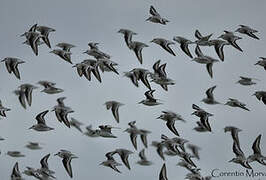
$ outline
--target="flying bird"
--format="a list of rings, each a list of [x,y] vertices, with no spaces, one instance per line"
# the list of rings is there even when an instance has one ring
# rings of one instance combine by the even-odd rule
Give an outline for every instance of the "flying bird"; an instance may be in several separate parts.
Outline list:
[[[195,42],[197,45],[202,46],[209,46],[211,45],[210,41],[209,41],[211,37],[213,34],[210,34],[206,36],[204,36],[198,31],[200,30],[195,30],[195,34],[194,34],[197,39]]]
[[[15,158],[24,157],[26,156],[19,151],[8,151],[7,154],[8,155],[12,157],[17,157]]]
[[[249,165],[248,160],[245,156],[243,152],[240,147],[235,143],[237,142],[233,142],[233,151],[236,156],[236,157],[229,161],[229,162],[233,162],[234,163],[239,164],[244,167],[248,169],[252,169],[253,168]]]
[[[129,47],[132,51],[133,50],[137,58],[141,65],[143,62],[142,52],[143,48],[148,47],[150,47],[144,43],[136,41],[132,41],[131,43],[130,41]]]
[[[191,60],[201,64],[205,64],[206,66],[207,71],[210,77],[212,78],[213,76],[213,72],[212,68],[214,63],[218,62],[220,61],[209,56],[204,55],[200,49],[198,45],[197,45],[195,49],[195,54],[196,52],[197,57],[196,57]]]
[[[99,164],[107,167],[109,167],[115,171],[119,173],[121,173],[121,171],[117,169],[117,166],[119,166],[123,165],[117,162],[116,161],[113,157],[113,155],[117,152],[113,151],[111,152],[109,152],[105,154],[105,155],[107,159],[108,160],[104,161],[101,163]]]
[[[125,149],[116,149],[115,152],[116,153],[120,156],[121,159],[124,164],[129,170],[131,169],[130,166],[128,159],[131,154],[133,154],[133,152],[129,150]]]
[[[71,60],[71,54],[73,54],[69,51],[65,51],[61,49],[55,49],[49,52],[52,53],[58,56],[65,61],[71,64],[73,64]]]
[[[124,105],[125,104],[115,101],[108,101],[103,105],[105,105],[107,110],[111,109],[113,115],[117,123],[119,123],[120,119],[119,117],[119,113],[118,111],[120,106]]]
[[[170,21],[166,19],[161,17],[160,15],[153,6],[150,6],[150,8],[149,13],[153,16],[151,16],[147,19],[145,20],[148,21],[155,23],[158,23],[164,25],[165,25]]]
[[[202,149],[198,146],[193,144],[187,144],[187,148],[191,150],[193,156],[195,156],[199,161],[200,157],[199,154],[199,150],[200,150]]]
[[[146,99],[139,102],[139,104],[143,104],[147,106],[154,106],[162,104],[163,103],[158,102],[158,99],[155,99],[153,95],[153,92],[154,94],[155,90],[148,90],[150,91],[146,91],[144,95],[146,96]]]
[[[60,150],[59,152],[54,155],[56,156],[60,156],[58,157],[62,158],[62,162],[65,169],[70,177],[73,178],[73,175],[71,163],[72,159],[77,158],[79,158],[73,154],[69,151],[65,150]]]
[[[38,46],[40,38],[43,38],[44,36],[37,32],[27,32],[22,35],[25,35],[26,39],[26,41],[30,46],[32,49],[32,50],[37,57],[39,53],[38,50]]]
[[[1,61],[1,62],[5,62],[6,70],[7,68],[8,73],[12,73],[13,71],[13,74],[17,77],[15,78],[20,79],[20,73],[18,69],[18,65],[21,64],[25,63],[26,62],[17,58],[9,57],[7,57],[2,60]]]
[[[262,60],[260,60],[256,63],[253,65],[258,65],[263,67],[265,71],[266,69],[266,58],[264,57],[258,57]]]
[[[179,36],[176,36],[172,39],[175,41],[180,44],[180,48],[181,48],[183,52],[191,58],[193,58],[193,57],[189,50],[188,46],[189,44],[193,44],[196,42],[193,42],[183,37]]]
[[[259,36],[258,38],[254,33],[257,33],[258,31],[248,26],[244,25],[238,25],[241,26],[237,29],[236,30],[235,32],[238,32],[242,34],[246,34],[246,35],[255,39],[259,40]]]
[[[213,94],[213,92],[216,87],[217,86],[212,86],[214,87],[209,88],[206,92],[207,97],[202,100],[204,103],[213,105],[216,104],[221,104],[215,100]]]
[[[45,110],[47,111],[44,111],[38,114],[35,118],[37,120],[37,124],[36,124],[29,128],[30,129],[34,129],[32,130],[43,132],[47,131],[54,130],[54,128],[52,128],[46,125],[45,118],[44,120],[45,115],[49,112],[49,110]]]
[[[55,94],[62,93],[64,90],[60,88],[55,87],[56,83],[48,81],[40,81],[37,83],[41,85],[45,88],[40,92],[43,92],[47,94]]]
[[[210,46],[214,46],[214,48],[216,52],[216,53],[222,62],[223,60],[224,62],[224,53],[223,49],[225,45],[231,45],[227,42],[219,39],[212,39],[214,40],[209,40],[209,42]]]
[[[257,91],[252,95],[256,96],[256,98],[260,101],[262,101],[266,106],[266,91]]]
[[[42,149],[42,146],[41,148],[40,143],[36,142],[30,142],[25,146],[29,149],[34,150],[38,150]]]
[[[39,31],[42,36],[43,37],[41,37],[44,43],[50,48],[51,48],[51,45],[48,37],[49,35],[49,33],[54,32],[55,32],[55,29],[45,26],[38,26],[37,25],[36,30]]]
[[[124,39],[126,43],[126,44],[128,47],[129,49],[130,47],[130,45],[132,41],[132,37],[133,35],[137,35],[138,34],[134,32],[131,30],[125,29],[121,29],[117,32],[123,34],[124,35]]]
[[[248,86],[257,84],[257,83],[253,81],[254,80],[252,79],[257,80],[259,79],[252,78],[241,76],[240,75],[240,80],[239,80],[235,83],[238,83],[244,86]]]
[[[19,88],[22,89],[20,90],[24,92],[26,100],[27,100],[29,106],[31,106],[32,102],[32,94],[33,90],[39,88],[35,86],[30,84],[23,84],[19,86]]]
[[[71,117],[71,120],[68,122],[70,122],[70,126],[72,126],[76,128],[76,129],[82,133],[82,130],[80,126],[84,124],[80,122],[74,118]]]
[[[261,135],[262,137],[261,133],[255,140],[252,146],[253,152],[254,153],[247,158],[248,163],[255,161],[256,161],[261,164],[265,166],[266,166],[266,157],[262,155],[260,147]]]
[[[243,51],[236,42],[238,40],[243,39],[240,37],[233,34],[235,33],[228,31],[224,31],[224,34],[223,34],[217,38],[221,38],[225,40],[231,45],[235,48],[242,52]]]
[[[169,53],[173,55],[174,56],[176,56],[174,52],[170,47],[170,45],[176,44],[174,42],[161,38],[156,38],[151,41],[149,42],[152,42],[160,46]]]
[[[243,103],[237,100],[238,99],[228,98],[230,99],[226,102],[225,106],[226,105],[233,107],[237,107],[243,109],[247,111],[251,111],[245,106],[247,105]]]

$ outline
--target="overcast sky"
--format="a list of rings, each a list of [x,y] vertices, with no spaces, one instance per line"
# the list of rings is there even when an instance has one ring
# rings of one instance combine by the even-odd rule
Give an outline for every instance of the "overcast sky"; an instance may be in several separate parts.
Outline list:
[[[183,1],[177,0],[160,1],[150,0],[136,0],[132,1],[118,0],[63,0],[58,1],[48,0],[44,1],[28,0],[2,0],[0,8],[1,40],[1,58],[10,57],[16,57],[26,60],[25,64],[19,65],[21,80],[16,79],[14,75],[8,73],[3,63],[0,66],[0,79],[2,83],[0,90],[0,98],[4,106],[13,109],[0,121],[1,127],[0,136],[7,139],[0,142],[0,169],[1,179],[9,179],[14,163],[18,161],[21,172],[27,166],[39,168],[39,160],[48,153],[54,154],[61,149],[68,149],[80,158],[72,160],[72,166],[75,180],[96,179],[122,180],[145,179],[158,179],[159,172],[163,163],[153,147],[149,146],[146,152],[147,158],[155,163],[149,167],[142,167],[136,164],[138,152],[134,150],[128,134],[123,132],[129,121],[137,120],[137,127],[153,131],[148,137],[149,144],[154,140],[160,140],[161,133],[171,137],[175,137],[166,127],[164,122],[156,119],[162,110],[170,110],[179,113],[186,119],[188,123],[176,122],[176,127],[182,137],[201,147],[200,155],[201,159],[195,162],[202,170],[203,175],[209,175],[211,170],[217,168],[223,171],[245,171],[242,167],[236,164],[227,162],[233,158],[231,135],[223,133],[223,128],[228,125],[234,125],[244,130],[239,135],[242,149],[247,156],[252,153],[251,145],[258,135],[262,133],[261,150],[266,155],[265,118],[266,109],[264,104],[251,95],[258,90],[265,90],[265,72],[262,67],[254,66],[259,56],[266,56],[265,51],[266,44],[265,1],[234,0],[217,1],[209,0],[198,1],[190,0]],[[194,62],[182,52],[178,45],[171,46],[176,53],[176,57],[172,56],[161,48],[150,42],[153,38],[159,37],[171,40],[175,36],[182,36],[195,41],[194,33],[197,28],[205,35],[213,33],[213,38],[219,37],[224,30],[234,31],[240,23],[248,25],[258,30],[259,42],[242,34],[243,39],[238,41],[239,46],[243,49],[243,53],[229,46],[224,47],[225,61],[216,63],[213,67],[214,75],[212,80],[209,76],[205,66]],[[88,42],[98,42],[101,49],[112,56],[112,60],[118,63],[119,76],[113,73],[104,73],[100,84],[94,77],[91,82],[79,77],[74,68],[69,64],[53,54],[49,53],[50,49],[44,45],[39,48],[39,56],[36,57],[30,48],[22,43],[25,39],[18,36],[26,31],[35,23],[57,29],[49,36],[53,48],[58,42],[67,42],[78,46],[72,50],[72,59],[75,64],[89,57],[81,52],[87,49]],[[122,130],[113,130],[118,139],[93,139],[83,135],[73,128],[69,129],[58,122],[53,112],[49,112],[46,117],[48,126],[55,127],[55,131],[41,133],[27,129],[35,123],[35,116],[42,111],[52,108],[56,103],[56,99],[62,96],[67,96],[65,103],[76,112],[70,115],[84,123],[84,127],[91,124],[95,127],[102,124],[108,124],[122,128]],[[136,103],[145,98],[143,93],[147,90],[142,83],[138,89],[127,78],[123,77],[122,73],[137,67],[146,68],[152,70],[152,64],[159,59],[163,63],[167,63],[166,69],[169,77],[175,80],[176,85],[170,87],[168,92],[164,91],[161,87],[155,84],[151,84],[156,91],[153,96],[162,100],[163,105],[152,107],[147,107]],[[25,111],[19,103],[18,98],[11,92],[24,82],[34,84],[40,80],[49,80],[57,83],[58,87],[63,88],[66,92],[55,95],[49,95],[40,92],[42,88],[33,91],[33,105]],[[105,153],[118,148],[126,148],[135,152],[129,159],[132,168],[131,172],[123,166],[117,167],[122,171],[120,175],[109,168],[98,165],[105,160]],[[121,28],[128,28],[139,34],[133,38],[150,46],[143,49],[143,65],[139,64],[133,52],[128,49],[121,34],[116,33]],[[215,115],[209,120],[214,132],[200,134],[192,130],[195,126],[198,119],[191,115],[193,102]],[[238,99],[248,105],[250,112],[241,109],[220,105],[212,106],[203,104],[200,100],[205,97],[205,92],[210,86],[218,85],[214,92],[216,100],[225,103],[229,97]],[[188,171],[175,165],[180,160],[176,157],[166,157],[166,163],[169,180],[183,179]],[[65,170],[59,157],[50,156],[49,161],[50,168],[55,171],[57,179],[62,180],[70,179]],[[120,124],[116,123],[110,111],[107,111],[103,104],[109,100],[115,100],[126,104],[120,108]],[[160,14],[171,21],[165,26],[144,21],[149,17],[150,5],[154,6]],[[240,76],[246,76],[261,79],[256,86],[244,87],[235,83]],[[28,141],[37,141],[43,143],[43,149],[35,151],[28,150],[25,146]],[[6,151],[20,150],[27,157],[16,159],[5,155]],[[201,49],[207,55],[218,58],[213,47],[205,47]],[[251,163],[255,171],[265,171],[265,167],[256,163]],[[236,180],[244,178],[230,177],[221,179]],[[138,150],[144,147],[138,138]],[[193,56],[195,46],[191,44],[190,49]]]

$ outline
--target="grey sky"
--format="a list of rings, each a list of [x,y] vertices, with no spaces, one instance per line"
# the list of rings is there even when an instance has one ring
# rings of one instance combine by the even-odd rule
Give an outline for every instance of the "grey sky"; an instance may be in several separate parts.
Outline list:
[[[265,90],[265,72],[263,68],[254,66],[259,56],[266,56],[265,51],[266,44],[265,1],[234,0],[216,1],[210,0],[196,1],[190,0],[184,1],[176,0],[160,1],[150,0],[146,1],[138,0],[133,1],[117,0],[81,0],[71,1],[2,0],[0,8],[1,38],[1,58],[10,56],[22,58],[26,63],[19,66],[21,76],[21,80],[16,79],[14,75],[9,75],[3,63],[0,67],[0,79],[2,83],[0,90],[0,98],[5,106],[12,109],[7,115],[6,119],[1,120],[1,130],[0,135],[7,140],[0,142],[0,169],[1,179],[8,179],[14,164],[18,160],[21,172],[26,166],[39,167],[39,160],[48,153],[54,154],[61,149],[67,149],[80,157],[71,161],[75,180],[95,179],[128,180],[149,178],[158,180],[158,174],[163,162],[151,146],[146,151],[147,157],[155,163],[151,167],[142,167],[134,163],[138,160],[137,151],[129,160],[133,170],[129,171],[123,166],[118,168],[124,173],[118,174],[108,168],[103,167],[98,164],[105,159],[104,154],[109,151],[118,148],[126,148],[133,150],[128,134],[118,130],[113,131],[120,138],[114,139],[92,139],[82,135],[74,129],[68,129],[57,121],[54,113],[49,112],[46,118],[47,124],[56,129],[54,132],[40,133],[27,130],[35,121],[34,117],[40,112],[47,109],[51,110],[56,103],[56,97],[67,96],[66,104],[76,111],[71,115],[87,125],[91,124],[95,127],[101,124],[108,124],[126,129],[128,121],[136,120],[139,127],[153,131],[148,137],[149,144],[153,140],[159,140],[162,132],[170,137],[174,136],[166,127],[164,122],[155,119],[162,110],[170,110],[180,113],[188,122],[184,124],[177,121],[176,126],[181,136],[202,147],[200,152],[201,160],[195,162],[202,170],[202,174],[208,175],[212,169],[217,168],[226,171],[245,170],[238,165],[227,162],[234,157],[232,150],[232,141],[229,134],[224,134],[223,129],[226,125],[234,125],[244,130],[239,134],[242,149],[248,156],[252,151],[251,146],[257,135],[262,134],[261,149],[266,155],[265,118],[265,106],[255,98],[251,96],[256,90]],[[214,33],[213,37],[217,37],[225,30],[235,30],[239,24],[246,24],[259,30],[260,41],[241,35],[243,39],[238,41],[243,53],[229,46],[224,48],[225,56],[225,61],[217,63],[213,66],[214,78],[210,79],[206,70],[205,66],[192,62],[181,50],[177,45],[171,46],[178,56],[174,57],[156,45],[148,42],[157,36],[171,40],[175,36],[179,35],[194,40],[194,32],[197,28],[204,34]],[[73,51],[72,59],[75,64],[89,57],[81,53],[87,49],[88,41],[99,42],[102,50],[112,55],[112,60],[118,63],[120,77],[113,73],[103,73],[101,84],[94,79],[90,82],[78,76],[75,69],[55,55],[51,54],[45,45],[40,47],[37,58],[28,46],[21,44],[25,39],[18,36],[24,32],[35,23],[55,28],[56,32],[50,34],[50,39],[52,46],[60,42],[68,42],[77,46]],[[154,96],[164,101],[162,106],[146,107],[136,103],[144,98],[145,86],[136,88],[128,79],[122,76],[124,71],[128,71],[136,67],[143,67],[151,70],[154,62],[159,59],[167,65],[166,69],[170,78],[175,79],[176,85],[170,87],[168,92],[163,91],[159,85],[151,84],[156,90]],[[33,91],[33,106],[24,111],[13,92],[21,83],[35,83],[40,80],[49,80],[57,83],[58,87],[63,88],[66,92],[56,95],[49,95],[40,93],[40,89]],[[191,106],[194,102],[215,115],[210,121],[214,133],[199,134],[192,130],[197,119],[190,115],[192,111]],[[215,97],[221,102],[225,102],[229,97],[236,98],[247,104],[251,111],[247,112],[240,109],[220,105],[214,106],[208,106],[199,101],[205,97],[205,90],[216,84]],[[139,64],[133,52],[128,49],[121,34],[116,33],[121,28],[128,28],[139,34],[133,38],[150,46],[143,49],[143,65]],[[169,180],[185,178],[186,170],[176,166],[178,158],[168,157],[166,163]],[[165,26],[144,22],[149,15],[149,5],[153,5],[161,15],[169,19],[170,23]],[[120,108],[120,124],[116,124],[110,112],[106,110],[103,104],[109,100],[116,100],[126,104]],[[51,169],[56,171],[56,179],[70,179],[64,169],[60,158],[51,156],[49,162]],[[240,75],[254,77],[260,79],[257,85],[249,87],[245,87],[235,84]],[[41,141],[44,147],[41,151],[30,151],[23,146],[29,141]],[[8,150],[19,150],[26,154],[25,158],[15,159],[5,155]],[[203,52],[213,57],[218,58],[213,48],[202,48]],[[265,167],[253,162],[252,166],[255,171],[265,171]],[[194,45],[189,47],[194,56]],[[144,147],[138,140],[139,150]]]

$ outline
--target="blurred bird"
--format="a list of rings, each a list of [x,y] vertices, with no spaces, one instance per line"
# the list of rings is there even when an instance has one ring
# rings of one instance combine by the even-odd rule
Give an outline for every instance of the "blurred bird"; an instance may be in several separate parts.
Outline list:
[[[150,6],[150,8],[149,13],[153,16],[151,16],[147,19],[145,20],[147,21],[154,22],[152,23],[157,23],[165,25],[170,21],[166,19],[161,17],[160,15],[153,6]]]
[[[255,95],[258,100],[261,101],[266,105],[266,91],[257,91],[252,95]]]
[[[256,63],[253,65],[259,65],[263,67],[265,71],[266,69],[266,58],[262,57],[258,57],[262,60],[260,60]]]
[[[241,79],[236,82],[237,83],[242,84],[240,85],[248,86],[257,84],[257,83],[251,80],[255,79],[253,80],[258,80],[258,79],[246,77],[240,76]]]
[[[139,104],[143,104],[147,106],[153,106],[163,104],[157,101],[159,100],[154,98],[153,93],[156,91],[154,90],[150,90],[145,92],[146,99],[139,102]]]
[[[49,35],[49,33],[54,32],[55,32],[55,29],[45,26],[38,26],[37,25],[36,30],[39,31],[42,36],[41,39],[42,37],[43,43],[44,41],[46,45],[50,48],[51,48],[51,45],[48,37]]]
[[[148,166],[152,165],[152,162],[148,160],[147,159],[145,155],[145,149],[142,149],[139,153],[140,160],[136,162],[139,164],[143,166]]]
[[[230,99],[226,102],[225,106],[226,105],[233,107],[238,107],[247,111],[251,111],[245,106],[247,105],[243,103],[237,100],[238,99],[228,98]]]
[[[107,110],[111,109],[112,113],[114,117],[117,122],[118,124],[120,120],[119,117],[119,113],[118,111],[120,106],[124,105],[125,104],[115,101],[108,101],[103,105],[105,105]]]
[[[44,117],[49,111],[50,110],[45,110],[47,111],[44,111],[38,114],[35,118],[37,120],[37,124],[36,124],[29,128],[30,129],[34,129],[32,130],[43,132],[47,131],[54,130],[54,128],[52,128],[46,125],[46,123]]]
[[[130,48],[130,44],[132,41],[132,37],[133,35],[137,35],[138,34],[130,30],[126,29],[121,29],[117,32],[123,34],[124,35],[124,39],[126,43],[126,44],[128,47],[129,48]]]
[[[122,172],[118,170],[117,167],[118,166],[119,166],[123,165],[115,161],[115,158],[114,160],[113,155],[117,152],[113,151],[111,152],[109,152],[105,154],[105,155],[107,159],[108,160],[104,161],[101,163],[99,164],[101,165],[112,168],[113,170],[119,173],[120,173]]]
[[[189,50],[188,46],[189,44],[193,44],[196,42],[193,42],[183,37],[179,36],[176,36],[172,39],[175,41],[180,44],[180,48],[181,48],[183,52],[191,58],[193,58],[193,57]]]
[[[65,169],[70,177],[73,178],[73,175],[71,163],[72,159],[77,158],[79,158],[73,154],[69,151],[65,150],[60,150],[59,152],[54,155],[57,156],[58,156],[63,159],[62,162],[64,166]]]
[[[235,48],[242,52],[243,51],[236,42],[238,40],[242,39],[241,37],[237,36],[235,36],[233,32],[228,31],[224,31],[224,34],[223,34],[217,38],[221,38],[225,40],[231,45]]]
[[[6,68],[9,73],[13,72],[13,74],[17,77],[15,78],[20,79],[20,73],[18,69],[18,65],[21,64],[25,63],[26,62],[17,58],[7,57],[2,60],[1,61],[1,62],[5,62],[5,64]]]
[[[258,31],[254,29],[251,28],[251,27],[244,25],[239,25],[240,27],[234,32],[239,32],[239,33],[248,35],[248,36],[258,40],[260,39],[253,33],[257,33]]]
[[[216,104],[221,104],[215,100],[213,94],[213,92],[216,87],[217,86],[214,86],[210,88],[206,91],[207,98],[204,98],[202,101],[207,104],[213,105]]]
[[[149,41],[159,45],[160,46],[169,53],[173,55],[174,56],[176,56],[174,52],[173,51],[169,46],[175,44],[174,42],[161,38],[157,38],[153,39],[152,41]]]
[[[260,143],[261,137],[262,135],[260,134],[255,140],[252,146],[253,152],[254,153],[247,158],[248,163],[255,161],[256,161],[265,166],[266,166],[266,157],[261,154]]]

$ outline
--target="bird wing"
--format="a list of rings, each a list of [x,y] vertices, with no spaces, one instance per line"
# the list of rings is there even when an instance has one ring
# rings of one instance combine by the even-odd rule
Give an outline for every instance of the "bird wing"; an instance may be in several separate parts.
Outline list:
[[[71,162],[72,158],[70,157],[68,158],[63,158],[63,160],[62,161],[66,171],[67,171],[68,175],[72,178],[73,176],[72,167],[71,166]]]
[[[214,99],[213,94],[213,92],[216,87],[217,86],[212,86],[214,87],[209,88],[206,92],[207,97],[210,99]]]
[[[48,162],[47,163],[49,156],[50,158],[50,154],[47,154],[47,155],[43,157],[40,161],[41,167],[44,169],[49,169]]]
[[[38,124],[45,124],[43,125],[47,124],[45,122],[44,116],[49,112],[49,110],[45,110],[47,111],[44,111],[38,114],[35,118],[36,119]]]
[[[175,127],[175,120],[168,120],[166,124],[169,130],[175,134],[175,135],[179,136],[179,134]]]
[[[199,31],[200,30],[196,30],[195,33],[195,37],[200,40],[200,39],[204,38],[203,37]]]
[[[153,6],[150,6],[150,11],[149,11],[151,15],[156,16],[161,16],[159,14]]]
[[[252,146],[252,147],[254,154],[261,154],[260,143],[261,137],[261,133],[255,140]]]
[[[135,133],[130,133],[130,138],[133,145],[136,150],[137,150],[137,134]]]
[[[244,154],[240,147],[238,146],[236,142],[233,142],[233,151],[237,157],[244,157]]]
[[[168,180],[167,175],[167,173],[165,163],[164,163],[160,171],[159,176],[159,180]]]

